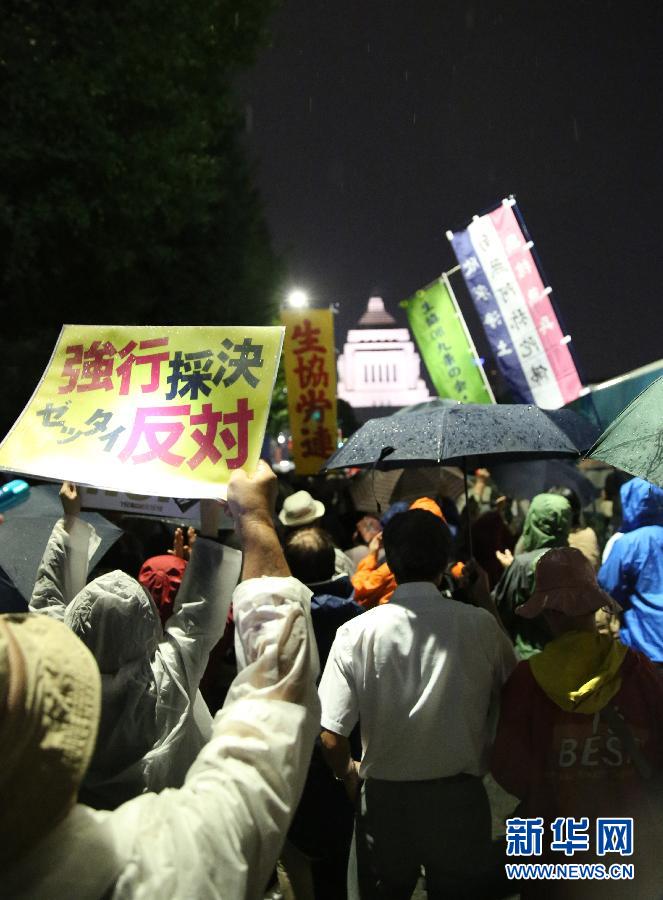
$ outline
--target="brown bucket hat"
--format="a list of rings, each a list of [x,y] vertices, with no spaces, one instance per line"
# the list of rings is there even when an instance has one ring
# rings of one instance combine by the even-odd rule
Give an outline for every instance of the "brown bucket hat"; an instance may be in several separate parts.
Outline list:
[[[553,610],[570,617],[581,616],[605,607],[612,613],[619,613],[622,609],[613,598],[599,587],[594,571],[590,563],[580,551],[574,548],[552,548],[539,558],[535,571],[535,589],[529,599],[516,610],[517,614],[525,618],[534,618],[546,610]]]

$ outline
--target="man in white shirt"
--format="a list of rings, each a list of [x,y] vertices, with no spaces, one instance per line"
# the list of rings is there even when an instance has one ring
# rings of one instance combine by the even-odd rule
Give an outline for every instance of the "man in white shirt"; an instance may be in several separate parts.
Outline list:
[[[486,610],[456,602],[438,591],[450,549],[449,529],[429,511],[414,510],[395,516],[384,529],[383,538],[387,561],[399,585],[389,603],[370,610],[339,628],[320,684],[322,739],[331,768],[353,797],[364,780],[356,815],[358,879],[362,897],[409,898],[424,865],[429,897],[480,897],[482,870],[487,869],[491,830],[490,808],[483,784],[501,687],[516,664],[513,648],[496,618]],[[351,759],[347,737],[359,719],[363,749],[361,765]],[[488,595],[478,584],[476,594]]]

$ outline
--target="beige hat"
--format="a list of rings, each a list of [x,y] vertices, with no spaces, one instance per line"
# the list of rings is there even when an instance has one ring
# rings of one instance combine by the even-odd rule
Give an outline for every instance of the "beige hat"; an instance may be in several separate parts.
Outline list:
[[[63,624],[43,614],[0,615],[0,801],[0,866],[5,865],[27,851],[65,817],[75,800],[94,748],[100,713],[101,689],[99,672],[93,657],[81,641]]]
[[[539,558],[535,571],[535,588],[529,599],[515,610],[517,614],[525,618],[533,618],[547,610],[553,610],[569,617],[577,617],[604,608],[616,614],[621,611],[620,605],[608,594],[599,587],[594,571],[590,563],[577,548],[551,548]]]
[[[301,490],[291,495],[285,499],[279,517],[282,524],[288,527],[296,527],[309,524],[322,517],[325,513],[325,507],[323,503],[314,499],[307,491]]]

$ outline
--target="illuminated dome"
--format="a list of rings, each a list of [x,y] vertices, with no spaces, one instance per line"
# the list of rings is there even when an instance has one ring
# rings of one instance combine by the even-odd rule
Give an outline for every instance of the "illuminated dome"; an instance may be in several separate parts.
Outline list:
[[[343,352],[338,361],[338,396],[355,408],[378,407],[399,407],[429,400],[430,396],[425,383],[420,376],[421,361],[413,342],[408,328],[396,327],[396,320],[385,310],[383,298],[371,297],[368,302],[366,311],[359,320],[359,327],[348,332]]]

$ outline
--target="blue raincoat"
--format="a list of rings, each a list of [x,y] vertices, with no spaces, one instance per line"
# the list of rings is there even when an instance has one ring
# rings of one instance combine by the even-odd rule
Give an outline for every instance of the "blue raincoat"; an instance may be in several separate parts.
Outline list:
[[[615,544],[598,574],[599,584],[621,604],[624,610],[620,639],[626,645],[641,651],[655,662],[663,662],[663,490],[640,478],[635,478],[622,486],[620,491],[622,508],[624,534]]]

